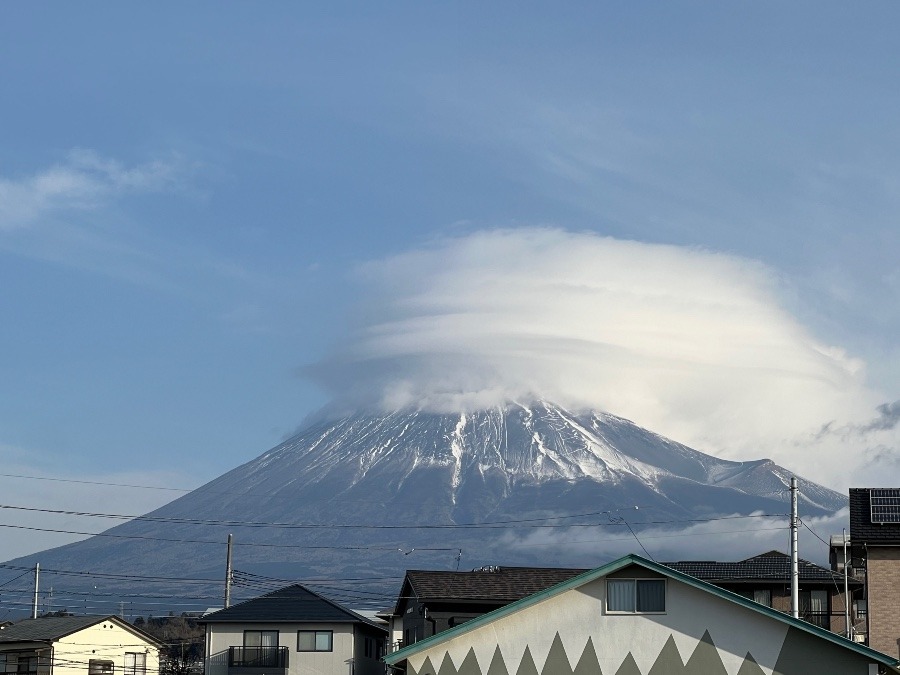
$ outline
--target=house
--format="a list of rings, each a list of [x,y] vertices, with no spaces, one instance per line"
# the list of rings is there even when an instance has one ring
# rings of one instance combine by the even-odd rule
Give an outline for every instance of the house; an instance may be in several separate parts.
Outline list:
[[[444,571],[410,570],[406,573],[395,608],[385,615],[391,626],[391,645],[394,649],[408,645],[562,582],[587,571],[583,569],[486,566],[469,571]]]
[[[372,675],[385,672],[380,660],[383,655],[387,631],[373,622],[313,592],[301,585],[296,584],[203,616],[200,622],[206,625],[206,648],[205,675]]]
[[[66,616],[62,617],[47,617],[24,620],[0,630],[0,671],[20,675],[158,675],[161,643],[156,639],[115,616]]]
[[[783,612],[791,612],[791,557],[781,552],[773,550],[747,559],[735,562],[701,561],[664,562],[666,566],[733,592],[765,605]],[[799,559],[799,613],[801,618],[818,626],[845,635],[844,575],[805,560]],[[859,579],[849,579],[848,585],[852,599],[854,592],[861,592],[863,584]]]
[[[868,644],[868,617],[866,591],[866,580],[865,569],[860,558],[853,562],[852,553],[852,547],[849,534],[845,532],[840,535],[831,535],[829,545],[829,555],[830,567],[840,579],[839,583],[843,584],[845,572],[851,601],[850,612],[850,635],[852,639]]]
[[[894,656],[900,655],[900,488],[851,488],[849,492],[850,518],[850,563],[853,575],[863,577],[865,588],[861,607],[866,613],[869,646]]]
[[[629,555],[406,647],[384,657],[390,667],[410,675],[477,675],[503,673],[510,675],[770,675],[807,675],[811,673],[831,673],[843,675],[873,675],[900,672],[900,661],[814,625],[640,556]]]

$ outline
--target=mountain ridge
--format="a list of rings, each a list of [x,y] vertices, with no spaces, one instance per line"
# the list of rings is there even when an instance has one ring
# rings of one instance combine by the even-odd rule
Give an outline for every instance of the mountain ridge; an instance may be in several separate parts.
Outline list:
[[[573,412],[544,400],[456,414],[443,414],[407,409],[383,415],[352,415],[313,423],[279,445],[151,513],[86,540],[11,561],[16,566],[40,562],[43,569],[86,570],[100,574],[137,573],[171,579],[170,592],[185,593],[174,579],[187,576],[215,578],[224,574],[224,543],[228,533],[235,532],[237,569],[287,580],[310,576],[335,579],[398,574],[413,562],[408,556],[415,549],[415,567],[446,568],[463,557],[468,565],[494,564],[592,567],[609,555],[609,532],[662,530],[671,531],[724,516],[786,513],[790,472],[767,459],[739,462],[712,457],[642,428],[624,418],[598,411]],[[803,515],[830,515],[847,505],[845,496],[801,478]],[[104,576],[106,586],[124,592],[135,585]],[[596,542],[588,548],[567,544],[587,532]]]

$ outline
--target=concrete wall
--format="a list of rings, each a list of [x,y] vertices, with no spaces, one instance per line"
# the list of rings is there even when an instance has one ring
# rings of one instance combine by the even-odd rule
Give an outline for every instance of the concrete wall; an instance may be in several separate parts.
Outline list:
[[[89,661],[93,659],[112,660],[114,664],[116,675],[123,675],[125,664],[125,654],[129,652],[146,654],[146,671],[148,675],[157,675],[159,671],[159,650],[149,642],[111,621],[105,621],[70,635],[54,643],[52,675],[87,675]]]

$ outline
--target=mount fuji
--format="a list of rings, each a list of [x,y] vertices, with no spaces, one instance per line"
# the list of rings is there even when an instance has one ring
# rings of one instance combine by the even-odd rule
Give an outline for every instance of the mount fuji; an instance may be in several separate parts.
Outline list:
[[[56,608],[70,604],[73,611],[107,602],[125,602],[132,615],[153,613],[141,604],[149,586],[160,597],[179,598],[196,609],[214,604],[224,579],[226,536],[233,532],[236,594],[250,597],[287,579],[317,580],[321,591],[340,601],[388,605],[404,568],[452,569],[494,564],[593,567],[614,556],[615,540],[635,549],[642,533],[662,531],[673,537],[695,525],[734,517],[749,528],[788,510],[787,488],[792,473],[767,459],[739,462],[715,458],[641,428],[630,421],[602,412],[574,412],[546,401],[453,414],[406,410],[381,415],[361,414],[315,422],[271,450],[157,510],[85,540],[8,562],[10,578],[36,562],[52,576]],[[801,478],[801,514],[824,517],[846,507],[846,496]],[[703,557],[727,559],[730,552],[716,549],[714,538],[696,543]],[[369,584],[363,592],[354,580],[385,580],[390,588]]]

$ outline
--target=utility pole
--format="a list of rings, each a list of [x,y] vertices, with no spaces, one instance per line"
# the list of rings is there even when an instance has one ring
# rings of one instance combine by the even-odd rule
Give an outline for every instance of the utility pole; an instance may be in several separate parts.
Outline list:
[[[227,549],[226,572],[225,587],[224,608],[228,608],[230,605],[232,578],[233,574],[232,561],[233,535],[229,533],[227,543]]]
[[[795,618],[799,618],[799,568],[798,545],[798,527],[799,523],[798,512],[798,490],[796,477],[791,477],[790,489],[791,493],[791,522],[790,526],[791,530],[791,616]]]
[[[34,580],[34,592],[33,601],[32,618],[36,619],[38,615],[39,589],[39,569],[40,571],[39,563],[35,563]]]
[[[846,638],[852,639],[852,627],[850,621],[850,599],[848,585],[848,559],[847,550],[848,540],[845,527],[842,531],[843,546],[844,564],[843,568],[844,578],[844,601]]]

